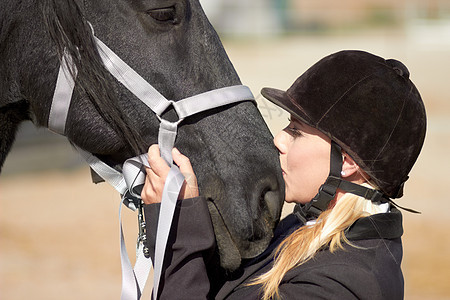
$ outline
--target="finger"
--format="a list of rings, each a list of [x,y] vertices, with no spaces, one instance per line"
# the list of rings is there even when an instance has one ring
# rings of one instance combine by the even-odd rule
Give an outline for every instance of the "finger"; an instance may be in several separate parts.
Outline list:
[[[141,192],[141,197],[144,203],[146,204],[150,204],[151,202],[151,197],[153,190],[151,183],[151,182],[148,177],[146,175],[143,188]]]
[[[153,186],[157,184],[158,182],[166,180],[164,179],[166,178],[162,178],[154,172],[154,169],[146,167],[146,180],[149,180],[151,185]]]
[[[148,161],[150,166],[154,173],[161,177],[166,177],[170,169],[166,162],[164,160],[160,155],[159,146],[156,144],[154,144],[150,146],[148,153]]]
[[[182,188],[180,192],[179,199],[185,199],[195,197],[199,195],[197,180],[191,164],[189,158],[180,153],[177,148],[173,148],[172,154],[174,161],[179,167],[181,172],[185,176],[185,181]]]
[[[144,166],[146,174],[148,175],[146,176],[150,176],[150,174],[154,173],[152,169],[153,168],[151,168]]]
[[[159,203],[161,201],[164,188],[166,177],[161,177],[154,173],[152,168],[146,168],[147,175],[145,178],[143,189],[141,193],[141,197],[145,204]]]
[[[180,169],[181,173],[186,174],[184,173],[190,174],[194,174],[194,172],[189,158],[182,154],[177,148],[173,148],[172,153],[173,159]]]
[[[145,179],[145,181],[144,186],[141,193],[141,197],[144,203],[146,204],[150,204],[159,202],[161,201],[159,201],[151,181],[147,176]]]

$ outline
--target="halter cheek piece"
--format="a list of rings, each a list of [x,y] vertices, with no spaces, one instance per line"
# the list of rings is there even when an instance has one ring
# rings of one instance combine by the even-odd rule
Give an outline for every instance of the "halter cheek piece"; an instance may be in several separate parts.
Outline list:
[[[248,87],[242,85],[227,87],[207,92],[177,101],[168,100],[163,96],[121,59],[99,39],[94,37],[102,60],[105,66],[111,74],[154,112],[160,121],[158,139],[161,155],[171,168],[164,187],[158,224],[155,251],[153,297],[157,298],[159,284],[168,236],[178,195],[184,181],[184,177],[173,162],[171,152],[176,138],[178,125],[187,117],[204,111],[234,103],[246,101],[254,101],[254,97]],[[136,265],[132,267],[127,253],[124,241],[121,222],[120,227],[122,274],[122,300],[139,299],[145,285],[152,264],[145,241],[145,224],[143,216],[140,194],[146,175],[144,166],[149,167],[146,153],[126,160],[122,168],[122,173],[118,171],[101,161],[96,156],[81,149],[77,149],[90,166],[92,170],[115,188],[122,196],[119,215],[121,221],[121,213],[122,203],[134,210],[138,209],[139,227],[139,233]],[[76,78],[77,71],[71,57],[65,52],[62,58],[48,122],[49,129],[64,136],[66,122]],[[160,117],[170,107],[174,108],[178,116],[179,120],[175,122],[170,122]]]
[[[380,191],[372,189],[341,179],[342,161],[343,163],[341,148],[338,144],[333,141],[331,143],[330,166],[330,172],[324,184],[320,187],[318,192],[314,198],[307,204],[295,204],[294,212],[299,219],[304,223],[310,220],[315,219],[324,211],[327,209],[330,203],[335,197],[338,188],[350,193],[360,196],[375,203],[381,203],[392,202],[389,198]]]

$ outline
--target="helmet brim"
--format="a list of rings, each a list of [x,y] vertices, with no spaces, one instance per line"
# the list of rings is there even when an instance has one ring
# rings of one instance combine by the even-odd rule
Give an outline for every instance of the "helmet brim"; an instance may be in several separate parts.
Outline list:
[[[289,96],[286,91],[281,90],[272,88],[263,88],[261,91],[262,96],[276,105],[280,107],[297,118],[301,121],[311,126],[315,126],[311,122],[310,118],[305,112],[303,108],[297,103],[292,100]]]

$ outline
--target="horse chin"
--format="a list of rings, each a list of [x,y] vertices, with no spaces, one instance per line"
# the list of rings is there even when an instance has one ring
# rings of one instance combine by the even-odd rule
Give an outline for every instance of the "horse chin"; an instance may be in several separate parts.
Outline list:
[[[235,244],[217,208],[212,201],[208,201],[208,206],[210,213],[213,226],[216,238],[220,260],[220,264],[222,268],[229,272],[232,272],[239,268],[241,261],[241,256],[239,250]]]
[[[267,236],[267,238],[256,241],[247,241],[237,244],[230,233],[224,220],[217,207],[212,201],[207,201],[215,234],[220,261],[220,266],[228,272],[233,272],[239,268],[243,259],[247,259],[256,257],[264,251],[270,242],[272,236]]]

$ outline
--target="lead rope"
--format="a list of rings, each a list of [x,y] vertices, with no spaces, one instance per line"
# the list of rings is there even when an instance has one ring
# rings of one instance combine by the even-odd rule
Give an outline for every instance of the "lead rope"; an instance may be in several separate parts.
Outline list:
[[[122,60],[99,39],[95,37],[101,58],[105,66],[112,75],[151,109],[161,122],[158,139],[161,155],[171,168],[164,187],[158,224],[155,252],[153,298],[157,299],[159,284],[167,241],[171,225],[176,202],[184,179],[177,166],[173,164],[171,152],[176,138],[178,125],[188,116],[207,110],[233,103],[250,100],[254,102],[254,97],[247,86],[235,86],[223,88],[190,97],[176,102],[168,100],[163,96]],[[125,246],[121,221],[121,215],[122,203],[134,210],[138,208],[140,217],[142,213],[142,206],[140,194],[145,178],[144,166],[148,166],[147,153],[130,159],[123,164],[123,174],[105,164],[92,154],[77,148],[93,170],[109,183],[122,195],[122,199],[119,211],[119,219],[121,250],[122,278],[122,289],[121,300],[128,300],[140,299],[143,290],[152,265],[151,259],[146,257],[144,246],[145,233],[143,228],[146,224],[140,224],[140,233],[138,241],[136,265],[133,270]],[[75,81],[71,74],[76,78],[76,69],[71,60],[70,56],[64,51],[49,117],[49,129],[63,135]],[[180,119],[176,122],[170,122],[161,118],[162,113],[172,105]],[[74,69],[69,73],[69,67]]]

